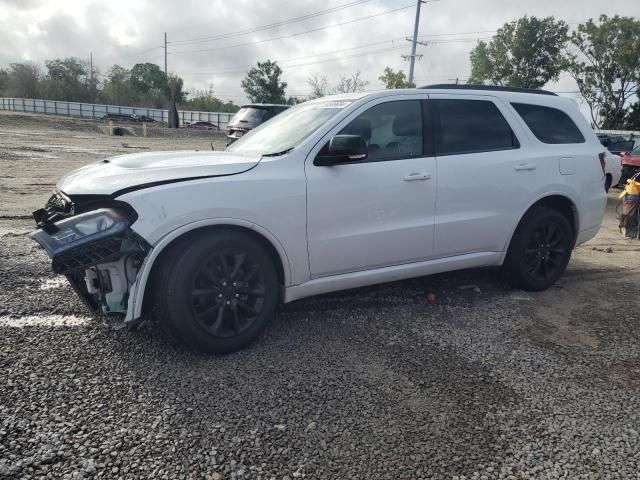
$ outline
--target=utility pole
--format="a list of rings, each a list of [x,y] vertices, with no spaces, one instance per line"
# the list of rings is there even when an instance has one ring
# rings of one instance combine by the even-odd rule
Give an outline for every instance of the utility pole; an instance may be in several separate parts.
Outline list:
[[[93,85],[93,59],[92,52],[90,52],[90,77],[91,85]]]
[[[414,68],[416,53],[416,48],[420,17],[421,5],[423,0],[417,0],[416,12],[412,42],[412,47],[410,59],[410,64],[408,80],[411,84],[413,82],[414,74]]]
[[[168,74],[167,69],[167,34],[168,33],[164,32],[164,71],[166,76]]]

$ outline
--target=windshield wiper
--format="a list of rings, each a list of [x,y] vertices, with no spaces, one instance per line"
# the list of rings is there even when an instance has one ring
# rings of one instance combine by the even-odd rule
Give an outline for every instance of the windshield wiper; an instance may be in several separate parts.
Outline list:
[[[289,148],[279,152],[266,154],[262,155],[265,157],[271,157],[280,156],[285,154],[291,151],[295,147],[291,147]]]

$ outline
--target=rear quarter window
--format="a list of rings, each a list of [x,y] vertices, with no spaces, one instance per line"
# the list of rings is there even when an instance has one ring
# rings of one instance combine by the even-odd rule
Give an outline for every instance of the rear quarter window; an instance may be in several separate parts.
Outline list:
[[[521,117],[538,140],[547,144],[569,144],[584,143],[585,139],[581,132],[570,117],[564,112],[555,108],[538,105],[519,103],[512,103],[511,105]]]

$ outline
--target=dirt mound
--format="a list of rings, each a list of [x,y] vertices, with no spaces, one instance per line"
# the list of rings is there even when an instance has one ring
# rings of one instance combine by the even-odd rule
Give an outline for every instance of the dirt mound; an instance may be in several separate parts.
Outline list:
[[[93,119],[82,119],[70,117],[51,116],[47,115],[16,112],[12,112],[0,111],[0,129],[4,128],[19,129],[47,129],[94,133],[100,133],[99,127],[100,121]]]

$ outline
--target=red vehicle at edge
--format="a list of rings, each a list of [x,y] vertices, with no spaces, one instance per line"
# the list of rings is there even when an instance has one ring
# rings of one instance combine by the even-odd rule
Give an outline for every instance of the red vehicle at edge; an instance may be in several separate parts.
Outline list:
[[[640,171],[640,144],[635,146],[635,148],[629,152],[621,152],[621,161],[622,167],[620,184],[625,185],[627,180]]]

